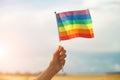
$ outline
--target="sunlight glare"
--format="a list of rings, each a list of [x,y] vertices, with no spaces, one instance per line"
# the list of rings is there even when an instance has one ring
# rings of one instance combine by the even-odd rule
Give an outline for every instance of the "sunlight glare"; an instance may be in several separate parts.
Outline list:
[[[0,60],[2,60],[6,57],[7,51],[7,49],[1,46],[0,47]]]

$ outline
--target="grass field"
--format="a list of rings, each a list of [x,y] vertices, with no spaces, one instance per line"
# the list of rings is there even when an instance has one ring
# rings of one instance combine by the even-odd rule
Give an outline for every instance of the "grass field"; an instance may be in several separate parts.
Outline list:
[[[56,76],[51,80],[120,80],[120,74],[118,75],[75,75],[61,76]]]
[[[72,75],[60,76],[56,76],[51,80],[120,80],[120,74],[112,74],[114,75],[110,74],[112,75]],[[0,76],[0,80],[34,80],[35,78],[35,76],[8,76],[2,75],[4,76]]]

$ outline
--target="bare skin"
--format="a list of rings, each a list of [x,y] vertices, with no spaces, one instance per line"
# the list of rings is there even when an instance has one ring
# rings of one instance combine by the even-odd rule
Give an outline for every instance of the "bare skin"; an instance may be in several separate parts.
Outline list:
[[[49,65],[47,69],[42,72],[37,78],[36,80],[51,80],[63,67],[65,63],[66,53],[65,55],[66,51],[62,46],[59,46],[55,52],[53,54]]]

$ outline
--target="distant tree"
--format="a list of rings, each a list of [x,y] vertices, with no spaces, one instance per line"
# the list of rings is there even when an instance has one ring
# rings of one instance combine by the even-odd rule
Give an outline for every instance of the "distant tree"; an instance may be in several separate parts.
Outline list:
[[[25,76],[29,76],[33,74],[29,72],[25,72],[24,74]]]
[[[14,75],[18,75],[18,76],[23,74],[18,71],[14,73]]]
[[[1,75],[4,73],[0,72],[0,76]]]

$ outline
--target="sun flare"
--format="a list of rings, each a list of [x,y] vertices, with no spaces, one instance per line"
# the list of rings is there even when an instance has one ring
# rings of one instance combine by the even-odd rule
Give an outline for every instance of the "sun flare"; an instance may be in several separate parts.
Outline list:
[[[7,50],[4,48],[0,47],[0,60],[4,59],[7,53]]]

